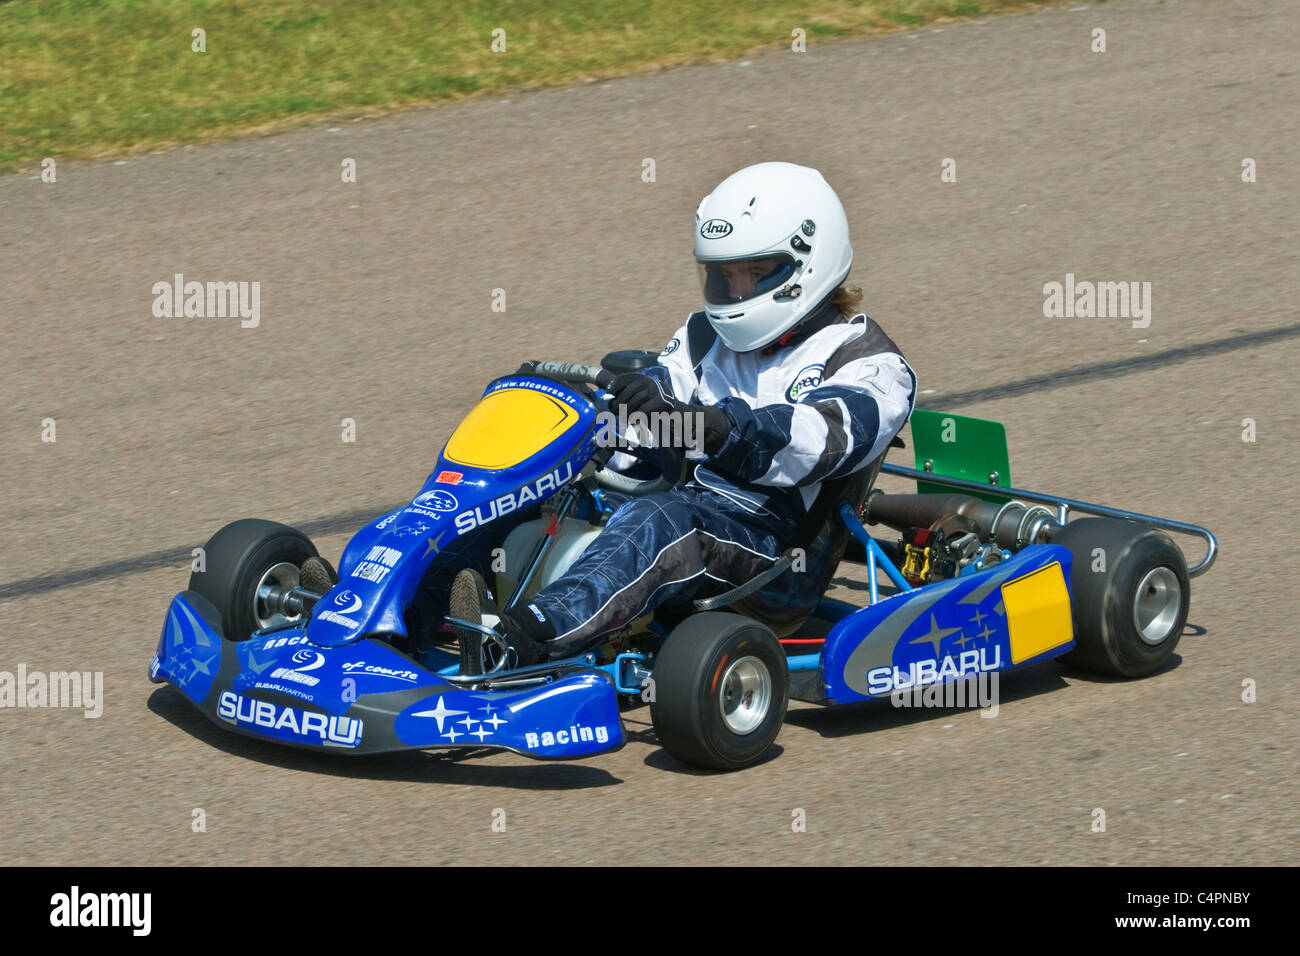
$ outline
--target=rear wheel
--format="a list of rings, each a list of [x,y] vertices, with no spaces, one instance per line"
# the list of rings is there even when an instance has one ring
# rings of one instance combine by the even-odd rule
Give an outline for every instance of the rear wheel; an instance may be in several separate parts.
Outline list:
[[[677,759],[703,769],[738,770],[756,763],[768,751],[780,731],[788,701],[788,672],[783,648],[770,630],[752,619],[735,614],[710,612],[691,616],[672,631],[657,656],[653,672],[652,721],[661,745]]]
[[[1190,582],[1183,553],[1166,534],[1136,522],[1101,518],[1087,518],[1068,523],[1051,542],[1068,547],[1072,554],[1071,597],[1077,647],[1061,659],[1067,663],[1104,674],[1127,677],[1145,676],[1163,665],[1177,646],[1185,624],[1190,602]]]
[[[293,527],[261,519],[243,519],[224,526],[204,545],[204,570],[191,573],[189,587],[209,600],[220,612],[225,636],[232,641],[246,640],[253,631],[286,623],[296,618],[284,614],[277,606],[276,595],[299,585],[302,563],[318,553],[308,537]]]

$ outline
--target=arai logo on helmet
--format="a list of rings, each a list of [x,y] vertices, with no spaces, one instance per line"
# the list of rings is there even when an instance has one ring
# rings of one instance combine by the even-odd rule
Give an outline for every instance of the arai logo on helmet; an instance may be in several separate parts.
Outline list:
[[[458,499],[449,492],[440,489],[436,489],[417,496],[413,503],[436,511],[443,512],[456,511],[459,507]]]
[[[798,402],[803,394],[807,391],[817,387],[821,383],[824,371],[824,364],[815,364],[807,366],[800,370],[787,390],[786,395],[787,400],[791,402]]]
[[[700,235],[706,239],[715,239],[725,237],[731,233],[733,229],[732,224],[725,220],[716,218],[705,221],[700,229]]]

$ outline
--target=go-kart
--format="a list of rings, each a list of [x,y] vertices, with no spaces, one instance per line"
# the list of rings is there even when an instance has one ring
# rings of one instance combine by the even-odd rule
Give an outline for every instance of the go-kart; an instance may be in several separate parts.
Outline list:
[[[916,469],[876,461],[847,481],[826,482],[815,505],[818,527],[751,582],[642,616],[588,654],[515,668],[482,621],[448,617],[424,640],[412,624],[412,598],[441,551],[464,535],[488,536],[494,548],[494,601],[510,608],[558,576],[590,543],[620,499],[668,487],[671,479],[637,480],[607,467],[613,446],[605,390],[615,373],[654,363],[654,353],[626,350],[609,354],[600,367],[543,361],[492,382],[444,446],[433,470],[411,502],[369,522],[352,537],[328,586],[304,587],[301,569],[318,551],[304,533],[261,518],[235,521],[210,538],[186,589],[172,599],[148,674],[154,683],[169,682],[220,727],[286,745],[345,754],[449,748],[500,748],[536,758],[579,758],[620,748],[625,740],[620,708],[648,703],[658,741],[671,755],[694,767],[732,771],[761,761],[777,737],[790,698],[828,705],[856,702],[1059,659],[1079,667],[1128,678],[1162,668],[1178,644],[1188,612],[1191,578],[1211,566],[1218,542],[1205,528],[1011,487],[1004,429],[996,423],[918,409],[911,420]],[[824,597],[833,573],[852,562],[866,567],[865,606]],[[881,471],[918,481],[918,494],[866,493]],[[1199,536],[1207,543],[1204,559],[1191,568],[1166,531]],[[479,666],[462,669],[456,629],[482,633]]]

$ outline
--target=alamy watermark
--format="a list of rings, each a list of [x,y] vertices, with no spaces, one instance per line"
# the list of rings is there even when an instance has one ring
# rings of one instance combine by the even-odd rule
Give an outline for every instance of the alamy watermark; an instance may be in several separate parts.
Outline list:
[[[1073,273],[1067,273],[1064,283],[1053,281],[1043,285],[1044,296],[1043,315],[1049,318],[1129,318],[1133,328],[1145,329],[1151,324],[1151,281],[1109,282],[1076,281]]]
[[[602,447],[643,447],[703,449],[704,429],[704,416],[702,412],[656,412],[647,414],[639,411],[628,414],[626,405],[619,405],[617,415],[612,411],[603,411],[597,414],[597,443]]]
[[[0,670],[0,708],[61,708],[82,709],[84,718],[93,719],[101,717],[103,712],[103,672],[58,671],[52,672],[28,671],[25,663],[20,663],[16,673]]]
[[[148,936],[151,931],[151,893],[145,892],[100,893],[84,892],[74,884],[67,893],[56,893],[50,897],[51,910],[49,920],[51,926],[57,928],[108,927],[131,928],[133,936]]]
[[[890,697],[892,705],[897,708],[939,708],[950,709],[972,707],[980,707],[982,719],[996,717],[999,709],[999,674],[995,671],[985,671],[951,680],[933,682],[929,684],[898,688],[892,691]]]
[[[260,323],[260,281],[185,281],[182,274],[174,274],[174,281],[161,280],[153,284],[151,292],[155,296],[151,313],[157,318],[240,318],[242,328],[256,328]]]

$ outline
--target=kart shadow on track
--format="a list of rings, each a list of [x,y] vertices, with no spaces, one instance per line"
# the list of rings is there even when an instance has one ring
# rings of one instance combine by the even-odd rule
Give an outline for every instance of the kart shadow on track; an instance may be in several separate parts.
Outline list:
[[[1101,674],[1083,667],[1076,666],[1064,661],[1060,661],[1061,673],[1074,681],[1096,684],[1121,684],[1125,682],[1124,678],[1111,675]],[[1167,661],[1149,675],[1149,679],[1155,679],[1172,671],[1181,666],[1184,657],[1174,652]],[[1181,640],[1192,638],[1204,638],[1208,633],[1206,628],[1189,622],[1184,624],[1181,634]],[[1005,697],[1009,700],[1015,698]]]
[[[577,790],[618,785],[624,781],[600,768],[577,762],[530,763],[526,766],[491,766],[478,763],[474,757],[492,755],[492,750],[426,752],[420,751],[362,756],[343,762],[330,755],[283,747],[249,737],[232,735],[219,729],[192,708],[175,688],[159,687],[147,700],[148,709],[200,742],[237,757],[280,768],[339,777],[421,783],[453,782],[472,786],[495,786],[523,790]]]
[[[652,731],[645,735],[646,741],[655,747],[644,759],[643,763],[647,768],[690,776],[710,777],[719,775],[720,771],[696,768],[677,759],[658,746]],[[758,767],[777,759],[785,750],[779,743],[771,746],[761,759],[751,766]],[[642,739],[635,734],[629,734],[629,740]]]
[[[664,749],[652,725],[648,708],[634,707],[623,712],[626,740],[630,743],[643,744],[651,749],[642,762],[645,767],[690,776],[715,776],[718,770],[697,768],[676,758]],[[778,758],[785,750],[779,743],[774,743],[753,766],[761,766]]]
[[[947,720],[977,708],[890,706],[881,701],[868,701],[860,703],[830,708],[813,708],[787,711],[786,723],[812,730],[827,739],[877,733],[938,719]],[[1124,683],[1124,678],[1103,676],[1078,668],[1050,661],[1027,669],[1001,675],[998,691],[998,706],[1003,706],[1068,688],[1067,678],[1092,683]],[[1182,657],[1174,653],[1165,664],[1148,679],[1153,679],[1181,665]]]
[[[1104,684],[1121,684],[1126,681],[1122,678],[1110,675],[1101,675],[1091,671],[1062,662],[1061,669],[1063,675],[1081,683]],[[1149,675],[1153,680],[1181,666],[1183,657],[1175,652],[1167,661]]]

